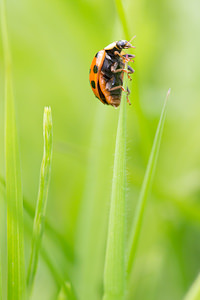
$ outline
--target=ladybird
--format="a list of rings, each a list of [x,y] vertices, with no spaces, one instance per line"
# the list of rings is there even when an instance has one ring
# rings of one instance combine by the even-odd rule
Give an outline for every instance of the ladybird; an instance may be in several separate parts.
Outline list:
[[[136,48],[129,43],[134,37],[130,41],[122,40],[117,41],[110,44],[102,50],[97,53],[93,59],[92,62],[89,73],[89,79],[92,90],[97,98],[103,103],[114,107],[118,107],[120,105],[122,92],[124,90],[127,94],[127,101],[130,103],[128,96],[130,93],[129,89],[125,90],[123,87],[123,82],[124,72],[126,72],[131,81],[130,73],[131,75],[134,71],[128,64],[128,70],[125,69],[125,62],[134,62],[133,59],[135,56],[130,54],[126,54],[122,49]]]

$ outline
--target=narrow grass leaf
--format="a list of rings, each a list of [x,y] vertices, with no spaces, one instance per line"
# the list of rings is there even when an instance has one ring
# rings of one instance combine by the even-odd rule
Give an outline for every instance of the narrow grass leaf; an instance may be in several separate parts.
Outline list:
[[[130,240],[128,256],[128,260],[127,271],[129,275],[132,269],[136,251],[138,243],[139,235],[140,235],[143,217],[146,204],[146,201],[153,177],[154,172],[156,165],[158,153],[159,153],[161,137],[162,137],[163,129],[165,121],[167,104],[168,97],[170,93],[170,89],[169,89],[164,103],[160,118],[155,136],[152,148],[147,167],[140,194],[138,203],[136,211],[135,219],[130,237]]]
[[[40,176],[38,197],[37,202],[35,215],[33,227],[33,231],[32,242],[31,253],[28,271],[27,278],[27,284],[29,296],[31,292],[36,274],[38,262],[38,257],[39,253],[44,229],[47,200],[49,186],[51,169],[52,155],[52,121],[51,108],[45,107],[44,112],[43,125],[44,147],[43,157],[41,167]]]
[[[114,161],[114,166],[110,209],[108,233],[106,254],[104,274],[104,300],[122,300],[125,296],[125,279],[126,275],[125,264],[125,242],[126,230],[125,226],[126,208],[125,198],[126,180],[126,107],[127,103],[126,98],[126,93],[123,93],[120,107],[116,141]],[[127,84],[127,76],[124,76],[124,87],[126,90]]]
[[[2,300],[2,270],[1,257],[1,250],[0,252],[0,300]]]
[[[199,274],[195,281],[193,283],[188,292],[184,298],[184,300],[199,300],[200,298],[200,274]]]
[[[2,30],[2,36],[4,52],[5,68],[5,152],[6,174],[7,211],[7,269],[8,267],[7,276],[7,300],[21,300],[25,299],[25,274],[24,251],[23,217],[23,203],[21,181],[21,174],[17,135],[15,116],[14,100],[12,80],[12,73],[11,58],[7,26],[6,13],[6,1],[2,0],[1,12]]]

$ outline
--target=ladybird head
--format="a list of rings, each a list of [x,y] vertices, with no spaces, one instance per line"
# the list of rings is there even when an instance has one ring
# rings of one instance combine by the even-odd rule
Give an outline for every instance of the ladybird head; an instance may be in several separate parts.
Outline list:
[[[116,43],[117,48],[121,50],[122,49],[124,49],[133,48],[133,47],[129,41],[125,40],[120,40],[117,42]]]

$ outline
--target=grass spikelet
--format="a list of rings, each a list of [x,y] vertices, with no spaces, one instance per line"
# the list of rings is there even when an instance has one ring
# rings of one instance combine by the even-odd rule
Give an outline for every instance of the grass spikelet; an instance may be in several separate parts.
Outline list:
[[[45,219],[47,200],[49,186],[51,169],[52,155],[52,122],[51,107],[45,107],[44,112],[43,125],[44,147],[43,157],[41,167],[40,176],[38,197],[37,202],[35,215],[33,227],[33,231],[32,242],[31,253],[28,271],[27,278],[27,282],[28,292],[30,296],[33,285],[37,269],[38,259],[44,228],[45,223]]]

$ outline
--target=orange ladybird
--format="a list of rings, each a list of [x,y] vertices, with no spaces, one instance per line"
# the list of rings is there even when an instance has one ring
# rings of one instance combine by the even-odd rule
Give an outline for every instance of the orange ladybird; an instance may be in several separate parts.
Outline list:
[[[129,89],[124,90],[123,85],[123,80],[124,72],[127,72],[129,79],[131,79],[129,75],[135,71],[128,65],[128,70],[124,69],[125,65],[125,61],[133,61],[134,55],[129,54],[125,54],[122,49],[134,48],[129,41],[123,40],[119,40],[121,41],[114,42],[98,52],[95,56],[93,60],[91,65],[90,70],[89,80],[93,91],[95,95],[102,103],[110,105],[116,107],[120,106],[122,90],[123,91],[127,92],[127,101],[130,103],[128,96],[130,93]]]

